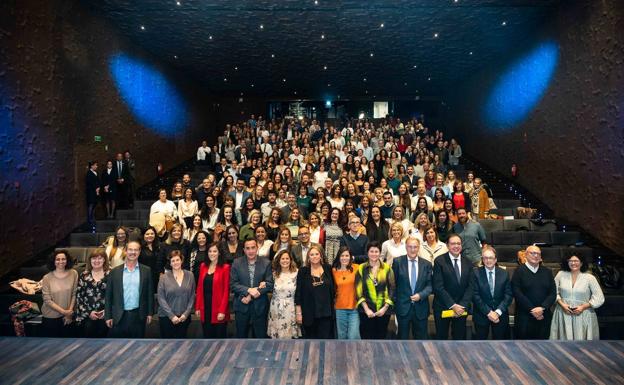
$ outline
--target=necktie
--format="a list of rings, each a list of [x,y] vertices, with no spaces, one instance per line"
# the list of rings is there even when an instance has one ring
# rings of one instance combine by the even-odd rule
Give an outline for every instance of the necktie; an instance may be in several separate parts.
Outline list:
[[[411,263],[410,281],[411,285],[411,289],[412,293],[414,293],[416,289],[417,273],[416,268],[417,270],[416,261],[415,259],[410,261]]]
[[[456,276],[458,282],[460,282],[461,278],[460,271],[458,263],[458,258],[454,258],[454,268]]]
[[[489,271],[488,276],[488,280],[490,291],[492,298],[494,295],[494,289],[493,272],[491,271]]]
[[[119,177],[121,177],[122,169],[121,163],[122,162],[118,161],[118,173]]]

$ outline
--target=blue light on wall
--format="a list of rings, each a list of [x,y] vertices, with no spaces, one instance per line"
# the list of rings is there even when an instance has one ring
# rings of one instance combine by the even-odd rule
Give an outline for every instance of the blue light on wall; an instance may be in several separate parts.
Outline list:
[[[118,54],[111,57],[109,65],[111,73],[121,96],[128,106],[139,123],[148,128],[164,136],[172,136],[187,126],[189,120],[187,107],[183,98],[172,84],[157,70],[148,64],[124,54]]]
[[[553,41],[548,41],[541,44],[516,62],[500,77],[485,103],[483,116],[486,126],[492,130],[503,130],[512,128],[523,122],[530,114],[543,97],[551,81],[557,66],[559,49],[557,44]]]

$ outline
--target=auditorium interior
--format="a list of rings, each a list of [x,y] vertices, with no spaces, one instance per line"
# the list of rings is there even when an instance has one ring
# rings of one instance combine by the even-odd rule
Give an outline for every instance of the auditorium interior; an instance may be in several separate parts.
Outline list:
[[[5,0],[0,3],[0,205],[3,218],[0,237],[0,383],[118,383],[459,384],[619,384],[624,383],[624,11],[624,0],[59,0],[35,1]],[[335,200],[341,201],[344,237],[367,235],[374,200],[390,223],[408,223],[402,247],[419,231],[420,243],[428,242],[420,223],[420,184],[426,185],[425,219],[438,235],[437,189],[454,205],[465,205],[469,223],[479,227],[478,244],[495,248],[497,265],[511,277],[523,267],[534,245],[541,253],[539,264],[558,277],[572,268],[566,264],[576,256],[605,298],[592,311],[600,335],[589,341],[565,341],[550,334],[541,340],[520,337],[519,316],[523,303],[510,298],[508,313],[510,337],[495,341],[478,340],[476,316],[470,311],[462,324],[465,341],[439,341],[434,255],[432,292],[426,299],[425,339],[399,339],[400,320],[392,302],[384,339],[342,340],[315,337],[304,321],[294,339],[240,338],[236,295],[230,293],[223,338],[207,337],[199,311],[175,320],[186,324],[185,338],[163,339],[160,289],[175,257],[166,255],[166,268],[153,266],[153,308],[142,338],[81,338],[80,322],[62,315],[66,336],[46,334],[45,318],[63,306],[49,306],[45,277],[57,270],[59,250],[82,278],[100,249],[117,253],[118,230],[142,243],[149,225],[168,244],[177,225],[186,232],[200,216],[208,239],[222,242],[228,254],[229,220],[223,219],[223,201],[233,196],[236,235],[241,234],[238,259],[248,256],[242,225],[256,237],[251,217],[259,211],[269,238],[273,223],[279,223],[270,256],[281,255],[281,231],[288,228],[291,266],[303,223],[308,230],[309,211],[326,224],[321,245],[339,267],[341,263],[330,237]],[[175,209],[177,224],[172,228],[169,215],[156,225],[154,209],[164,188],[169,203],[179,183],[181,203],[189,185],[193,199],[203,193],[208,175],[215,177],[212,203],[222,210],[213,220],[204,195],[193,215]],[[403,204],[402,185],[416,215],[398,219],[383,210],[386,193],[398,207]],[[276,222],[266,200],[269,190],[289,211]],[[253,185],[240,200],[235,182],[252,180],[264,191],[258,199]],[[560,292],[544,312],[574,314],[575,307],[560,306]],[[131,171],[114,170],[115,193],[103,182],[109,162],[112,168],[129,166]],[[371,244],[385,256],[392,252],[371,241],[362,257],[369,265]],[[303,210],[298,197],[304,189],[312,202]],[[475,283],[485,246],[473,261]],[[126,290],[125,248],[119,249]],[[406,167],[423,171],[412,183]],[[485,203],[472,195],[467,186],[486,195]],[[299,182],[309,172],[311,182],[305,189]],[[189,238],[187,259],[197,251]],[[131,311],[124,293],[123,318]],[[457,223],[459,208],[446,212]],[[259,205],[247,211],[247,196]],[[354,217],[363,230],[350,229]],[[286,203],[291,195],[297,196],[296,206]],[[366,322],[368,306],[358,314]],[[88,183],[94,173],[98,189]],[[280,261],[268,265],[280,270]]]

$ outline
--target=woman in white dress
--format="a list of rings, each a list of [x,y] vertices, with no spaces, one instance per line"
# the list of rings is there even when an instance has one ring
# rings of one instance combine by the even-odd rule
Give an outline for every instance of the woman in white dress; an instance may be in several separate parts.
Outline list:
[[[289,250],[281,250],[276,255],[272,263],[274,279],[274,286],[269,310],[267,335],[271,338],[278,339],[291,339],[301,337],[301,330],[296,321],[295,296],[297,277],[297,269],[294,261],[291,257]]]
[[[550,334],[550,339],[573,340],[599,340],[599,325],[595,310],[604,303],[604,295],[596,278],[587,271],[588,267],[583,257],[572,255],[563,259],[561,269],[555,277],[555,281],[557,289],[557,305],[553,315]]]

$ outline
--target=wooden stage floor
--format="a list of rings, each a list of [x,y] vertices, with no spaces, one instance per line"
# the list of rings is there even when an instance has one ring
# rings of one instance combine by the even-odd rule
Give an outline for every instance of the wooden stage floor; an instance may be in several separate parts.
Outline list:
[[[568,342],[534,341],[467,341],[463,342],[413,341],[320,341],[232,340],[84,340],[29,338],[0,338],[0,384],[207,384],[222,385],[245,384],[305,385],[423,384],[561,384],[574,385],[597,384],[624,384],[624,341]]]

